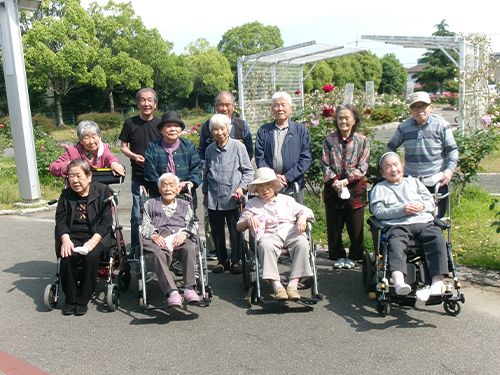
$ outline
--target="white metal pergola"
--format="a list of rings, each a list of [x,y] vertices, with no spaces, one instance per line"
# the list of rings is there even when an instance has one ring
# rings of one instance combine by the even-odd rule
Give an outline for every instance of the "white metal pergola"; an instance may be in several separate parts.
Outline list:
[[[361,39],[371,40],[381,42],[388,44],[398,45],[407,48],[414,48],[437,49],[441,50],[460,70],[462,72],[466,70],[467,66],[467,55],[470,55],[466,41],[463,36],[441,36],[427,37],[405,36],[388,36],[366,35],[362,35]],[[459,89],[459,128],[464,129],[464,104],[465,98],[469,93],[469,89],[460,84]],[[456,51],[459,55],[459,62],[456,61],[446,49]]]
[[[252,119],[246,111],[249,105],[250,97],[254,107],[260,106],[268,109],[270,96],[278,90],[291,91],[300,91],[300,105],[304,105],[303,83],[318,62],[366,51],[366,49],[341,45],[336,45],[311,41],[307,42],[248,56],[243,56],[237,60],[239,100],[241,110],[241,117],[247,121],[251,126],[253,121],[258,123],[260,119]],[[314,64],[304,77],[303,73],[303,67],[307,64]]]

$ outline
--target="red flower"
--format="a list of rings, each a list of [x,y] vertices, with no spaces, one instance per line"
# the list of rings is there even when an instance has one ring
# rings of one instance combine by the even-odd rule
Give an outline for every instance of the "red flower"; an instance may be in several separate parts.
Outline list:
[[[198,129],[201,125],[201,123],[200,123],[197,125]]]
[[[197,127],[193,126],[192,129],[193,130],[197,130]]]
[[[334,87],[334,86],[330,84],[328,85],[323,86],[324,93],[325,92],[329,92],[333,91]]]
[[[368,108],[366,108],[364,112],[364,114],[371,114],[371,110]]]
[[[302,93],[300,92],[302,91],[298,90],[294,93],[298,95]]]
[[[325,108],[322,113],[323,116],[326,117],[330,117],[334,116],[334,109],[332,108]]]

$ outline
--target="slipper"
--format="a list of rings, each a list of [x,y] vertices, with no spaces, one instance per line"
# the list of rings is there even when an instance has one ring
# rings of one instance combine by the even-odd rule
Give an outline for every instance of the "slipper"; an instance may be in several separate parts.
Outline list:
[[[286,293],[288,294],[288,300],[292,301],[296,301],[301,299],[301,297],[297,290],[297,288],[292,286],[289,286],[287,289]]]
[[[280,301],[285,301],[289,298],[287,293],[284,287],[280,287],[276,290],[275,295],[275,300]]]
[[[403,283],[403,284],[398,285],[395,289],[397,295],[400,296],[404,296],[408,295],[411,291],[411,286],[407,284]]]

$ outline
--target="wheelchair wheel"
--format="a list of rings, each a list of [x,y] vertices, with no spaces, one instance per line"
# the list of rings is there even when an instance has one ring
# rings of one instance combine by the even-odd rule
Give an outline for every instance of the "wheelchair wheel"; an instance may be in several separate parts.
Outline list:
[[[107,300],[108,310],[110,311],[114,311],[119,308],[119,304],[120,292],[117,284],[109,284],[107,288]]]
[[[456,301],[445,301],[443,304],[444,309],[447,315],[455,316],[459,314],[461,311],[461,309],[460,304]]]
[[[365,293],[374,292],[376,289],[376,278],[372,263],[370,254],[365,252],[363,259],[362,269],[363,285]]]
[[[242,258],[243,258],[242,265],[242,269],[243,285],[245,290],[248,291],[250,287],[252,282],[253,262],[253,255],[248,245],[247,241],[243,241]]]
[[[377,310],[380,315],[384,317],[390,313],[390,305],[388,302],[378,301],[377,304]]]
[[[124,271],[120,271],[118,277],[118,285],[120,290],[124,292],[125,292],[129,289],[131,282],[131,267],[129,263],[126,263],[124,267]]]
[[[56,284],[50,284],[46,286],[44,294],[44,304],[48,311],[51,311],[56,307],[57,303],[55,292],[56,290]]]

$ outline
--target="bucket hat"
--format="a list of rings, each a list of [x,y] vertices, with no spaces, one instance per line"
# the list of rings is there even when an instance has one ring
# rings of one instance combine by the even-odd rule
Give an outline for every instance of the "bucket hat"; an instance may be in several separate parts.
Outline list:
[[[173,122],[178,123],[181,127],[182,131],[183,130],[185,129],[185,125],[178,113],[175,111],[166,111],[162,116],[160,121],[157,125],[158,130],[161,131],[163,127],[166,123]]]
[[[282,190],[283,186],[276,176],[275,171],[267,167],[262,167],[255,172],[254,179],[247,187],[247,190],[252,193],[257,193],[256,185],[272,181],[276,181],[277,183],[276,191]]]

